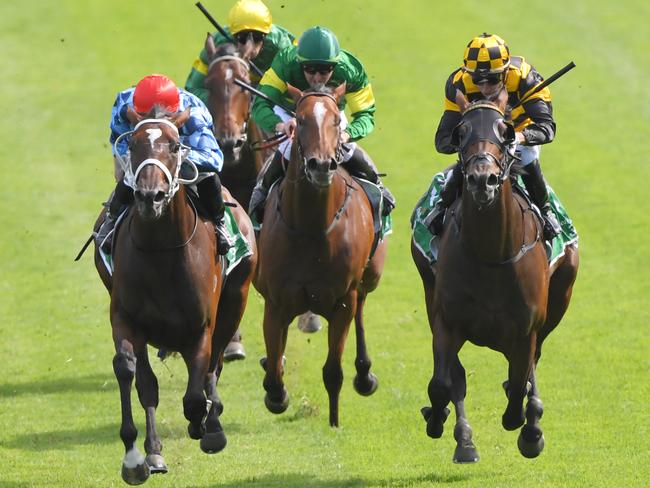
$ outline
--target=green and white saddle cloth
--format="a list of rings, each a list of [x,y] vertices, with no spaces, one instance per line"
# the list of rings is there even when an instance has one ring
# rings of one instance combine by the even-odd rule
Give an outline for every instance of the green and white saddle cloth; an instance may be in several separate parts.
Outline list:
[[[437,261],[439,241],[439,236],[435,236],[429,229],[430,215],[436,204],[440,199],[440,192],[444,185],[447,176],[443,171],[434,176],[429,188],[417,203],[410,220],[415,245],[432,265]],[[556,260],[563,256],[566,246],[578,242],[578,234],[565,208],[551,187],[547,185],[551,207],[562,229],[560,233],[550,243],[546,241],[546,247],[549,265],[553,264]],[[522,180],[518,177],[518,186],[525,191],[525,187]]]

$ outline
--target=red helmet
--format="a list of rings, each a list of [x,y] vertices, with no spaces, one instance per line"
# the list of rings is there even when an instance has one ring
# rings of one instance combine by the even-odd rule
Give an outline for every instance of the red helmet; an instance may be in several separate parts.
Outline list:
[[[135,110],[139,113],[148,113],[154,105],[160,105],[170,112],[177,112],[179,108],[179,95],[177,87],[171,79],[163,75],[157,74],[152,74],[139,81],[135,88],[133,95],[133,103]]]

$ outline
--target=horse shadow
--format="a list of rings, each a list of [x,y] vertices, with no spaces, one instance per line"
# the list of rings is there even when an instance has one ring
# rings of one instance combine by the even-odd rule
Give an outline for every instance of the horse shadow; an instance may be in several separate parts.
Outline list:
[[[446,476],[433,473],[420,476],[400,477],[389,478],[381,480],[358,477],[354,477],[346,479],[314,480],[311,474],[286,473],[284,474],[271,474],[266,476],[243,479],[231,482],[209,485],[205,487],[224,488],[239,488],[253,486],[263,486],[267,488],[302,488],[306,487],[315,488],[364,488],[370,486],[388,486],[392,488],[403,488],[426,483],[456,483],[466,481],[471,477],[467,474],[454,474]],[[195,484],[182,485],[183,488],[196,488]]]
[[[56,378],[54,379],[47,377],[41,380],[22,383],[4,383],[0,384],[0,397],[6,398],[27,395],[38,395],[59,394],[73,392],[84,393],[95,392],[105,390],[117,390],[117,384],[109,371],[105,374],[96,374],[80,376]]]

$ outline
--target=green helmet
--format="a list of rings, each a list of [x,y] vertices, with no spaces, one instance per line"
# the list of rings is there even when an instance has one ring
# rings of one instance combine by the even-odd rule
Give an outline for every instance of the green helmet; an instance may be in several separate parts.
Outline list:
[[[338,41],[333,32],[324,27],[316,26],[305,31],[299,39],[297,51],[297,57],[300,63],[336,64],[340,56],[340,49]]]

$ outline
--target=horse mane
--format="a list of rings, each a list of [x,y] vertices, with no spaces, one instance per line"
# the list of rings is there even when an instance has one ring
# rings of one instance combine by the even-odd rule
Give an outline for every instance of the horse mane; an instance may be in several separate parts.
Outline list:
[[[334,87],[323,85],[318,85],[320,86],[310,87],[303,91],[303,93],[322,93],[330,95],[332,95],[334,91]]]

